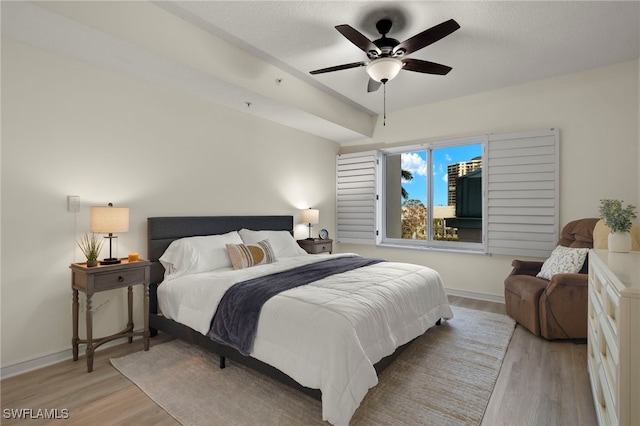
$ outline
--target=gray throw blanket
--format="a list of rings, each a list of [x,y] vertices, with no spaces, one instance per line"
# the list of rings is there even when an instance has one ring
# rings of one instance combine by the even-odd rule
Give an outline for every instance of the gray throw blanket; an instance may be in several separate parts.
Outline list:
[[[244,355],[249,355],[252,349],[261,309],[264,304],[272,297],[283,291],[304,285],[337,274],[384,261],[380,259],[371,259],[355,257],[339,257],[248,280],[237,283],[230,287],[223,296],[214,315],[210,329],[207,335],[213,340],[234,348]]]

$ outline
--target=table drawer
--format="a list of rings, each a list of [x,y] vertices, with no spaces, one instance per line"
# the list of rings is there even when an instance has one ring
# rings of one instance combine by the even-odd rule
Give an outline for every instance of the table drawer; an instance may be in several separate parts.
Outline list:
[[[331,253],[333,240],[329,239],[323,240],[297,240],[298,243],[307,253],[312,254]]]
[[[116,288],[144,282],[145,280],[145,268],[139,268],[137,269],[131,269],[101,274],[97,274],[94,279],[94,288],[97,290],[102,290],[112,288]]]
[[[327,243],[325,244],[317,244],[310,247],[310,253],[318,254],[321,253],[328,253],[330,252],[332,248],[332,244],[331,243]]]

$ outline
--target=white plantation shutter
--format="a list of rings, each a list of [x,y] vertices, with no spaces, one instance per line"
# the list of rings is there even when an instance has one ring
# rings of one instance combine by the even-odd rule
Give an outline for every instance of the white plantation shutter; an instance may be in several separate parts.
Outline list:
[[[352,154],[342,154],[337,156],[337,181],[336,196],[337,216],[336,220],[337,232],[336,240],[341,243],[376,244],[376,196],[377,150]]]
[[[544,258],[555,248],[559,235],[559,130],[552,129],[538,131],[493,135],[488,136],[483,159],[484,178],[483,217],[484,249],[487,253],[517,255]],[[342,154],[337,157],[337,196],[336,241],[344,243],[375,244],[379,242],[377,231],[382,219],[377,204],[378,150],[351,154]]]
[[[487,159],[487,194],[485,198],[487,205],[487,252],[497,254],[507,254],[537,257],[548,257],[558,241],[559,171],[559,129],[552,130],[496,135],[489,135]]]

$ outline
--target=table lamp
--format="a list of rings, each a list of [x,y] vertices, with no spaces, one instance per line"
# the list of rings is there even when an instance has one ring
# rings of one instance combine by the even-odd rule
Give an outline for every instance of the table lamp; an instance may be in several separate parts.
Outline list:
[[[312,224],[316,224],[319,223],[319,210],[309,208],[301,211],[301,221],[304,223],[308,223],[309,231],[309,236],[306,240],[314,240],[311,236],[312,228]]]
[[[113,257],[112,252],[112,242],[113,238],[118,238],[112,233],[127,232],[129,228],[129,208],[115,208],[111,202],[105,207],[95,206],[91,208],[91,232],[109,234],[104,237],[109,239],[109,257],[100,261],[100,263],[105,265],[122,263],[119,259]]]

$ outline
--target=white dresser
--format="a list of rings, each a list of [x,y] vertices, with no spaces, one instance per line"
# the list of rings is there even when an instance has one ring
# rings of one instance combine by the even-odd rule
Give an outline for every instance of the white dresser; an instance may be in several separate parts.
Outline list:
[[[589,252],[589,289],[588,326],[588,367],[599,425],[640,425],[640,252],[616,253],[596,249]]]

